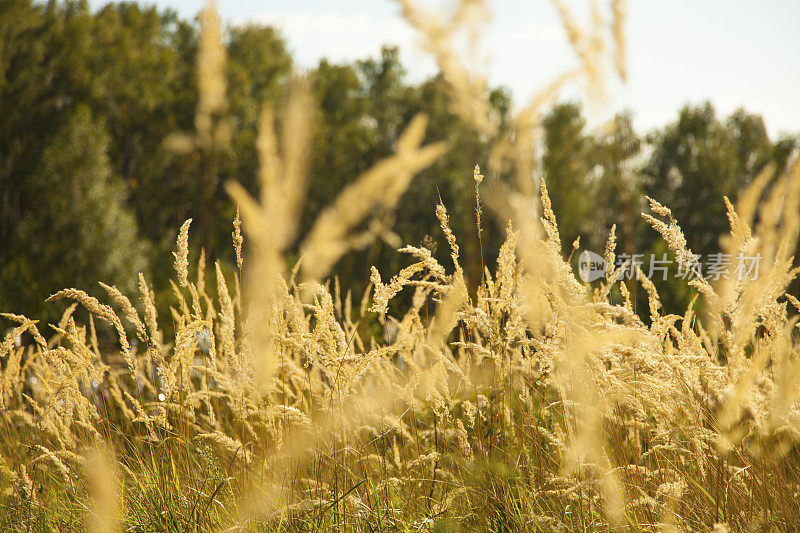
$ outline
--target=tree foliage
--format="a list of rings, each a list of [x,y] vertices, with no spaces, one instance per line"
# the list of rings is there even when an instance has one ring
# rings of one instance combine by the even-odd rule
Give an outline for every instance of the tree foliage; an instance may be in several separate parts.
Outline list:
[[[258,118],[264,106],[281,107],[287,83],[296,70],[282,35],[273,28],[255,24],[227,28],[227,110],[234,134],[226,147],[175,152],[164,142],[174,133],[192,131],[198,98],[196,74],[198,23],[180,19],[174,12],[131,2],[109,4],[93,13],[82,0],[51,1],[9,0],[0,3],[0,192],[0,304],[25,311],[36,308],[51,290],[99,279],[128,288],[138,270],[147,270],[158,292],[169,290],[170,263],[164,260],[182,221],[196,218],[192,231],[209,256],[231,261],[230,231],[235,209],[222,184],[233,179],[255,193],[259,165],[255,147]],[[760,117],[741,110],[721,120],[710,104],[684,107],[676,121],[644,136],[634,130],[631,115],[621,114],[605,125],[588,124],[578,103],[561,102],[544,117],[539,167],[548,184],[567,256],[574,239],[581,237],[582,248],[602,249],[611,226],[617,224],[618,251],[629,254],[663,250],[663,243],[642,226],[639,215],[645,193],[672,207],[696,253],[712,253],[727,224],[720,196],[733,195],[770,161],[782,167],[797,143],[792,138],[771,141]],[[397,243],[426,244],[443,263],[447,256],[433,208],[440,199],[447,205],[451,224],[462,248],[468,285],[476,287],[506,231],[491,216],[484,216],[480,243],[476,226],[474,166],[487,164],[489,148],[449,107],[446,82],[441,75],[410,84],[396,48],[384,48],[379,56],[340,65],[324,59],[308,74],[319,107],[301,235],[341,189],[374,163],[393,152],[399,135],[418,112],[430,116],[426,142],[446,141],[449,152],[416,178],[395,212],[374,212],[382,239],[341,261],[334,270],[344,288],[363,289],[370,278],[366,264],[396,272],[403,259],[393,252]],[[492,111],[503,123],[514,103],[506,89],[491,92]],[[505,177],[489,175],[480,188],[488,197]],[[667,287],[666,305],[689,297]]]
[[[120,289],[134,291],[136,274],[145,267],[145,244],[138,239],[135,216],[125,205],[126,198],[124,185],[120,178],[114,175],[108,155],[108,135],[101,124],[94,120],[88,107],[79,105],[44,149],[37,166],[27,183],[28,192],[37,202],[16,225],[12,248],[28,252],[15,254],[2,270],[3,308],[14,307],[28,315],[54,318],[52,306],[44,307],[40,296],[52,294],[66,286],[94,291],[97,280],[112,280],[120,284]]]

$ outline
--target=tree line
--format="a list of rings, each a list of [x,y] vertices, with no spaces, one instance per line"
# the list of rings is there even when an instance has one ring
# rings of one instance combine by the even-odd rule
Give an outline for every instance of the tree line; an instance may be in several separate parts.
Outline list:
[[[191,236],[209,258],[219,258],[230,271],[235,265],[230,236],[236,208],[223,189],[227,180],[236,180],[255,194],[259,164],[255,146],[258,116],[265,103],[280,106],[292,76],[298,72],[281,34],[272,27],[255,24],[226,28],[228,103],[233,136],[223,149],[174,151],[166,140],[176,132],[193,130],[197,94],[198,23],[170,11],[128,2],[110,4],[92,13],[85,0],[48,1],[8,0],[0,3],[0,285],[0,309],[52,321],[60,314],[43,299],[63,287],[76,287],[96,294],[98,280],[117,285],[123,292],[134,293],[138,271],[155,281],[156,293],[170,293],[171,251],[178,228],[187,217],[195,219]],[[728,228],[722,196],[731,198],[769,163],[781,169],[797,146],[797,136],[771,139],[760,117],[741,110],[721,118],[710,103],[685,106],[671,123],[645,134],[634,131],[630,114],[621,114],[600,129],[589,129],[578,102],[556,103],[542,122],[543,142],[537,158],[552,198],[567,256],[578,237],[582,248],[602,251],[610,226],[617,225],[618,253],[663,253],[667,248],[640,220],[646,194],[671,207],[693,251],[707,255],[719,249],[718,236]],[[319,109],[309,172],[310,185],[302,218],[301,235],[335,194],[375,162],[392,153],[399,134],[416,114],[424,111],[430,119],[426,142],[445,140],[451,149],[434,165],[419,175],[394,213],[375,213],[376,220],[395,235],[343,259],[334,271],[343,289],[364,290],[373,264],[389,275],[403,266],[404,259],[394,251],[396,242],[428,246],[445,265],[447,254],[433,209],[439,198],[446,204],[466,262],[466,277],[476,287],[484,264],[492,264],[505,234],[505,225],[486,215],[480,244],[475,225],[475,186],[473,167],[487,159],[490,147],[449,110],[446,81],[438,75],[419,83],[408,82],[396,48],[384,48],[379,56],[341,65],[322,59],[308,75]],[[691,295],[669,280],[660,285],[665,307],[678,310]],[[493,110],[503,122],[512,105],[511,92],[499,86],[490,92]]]

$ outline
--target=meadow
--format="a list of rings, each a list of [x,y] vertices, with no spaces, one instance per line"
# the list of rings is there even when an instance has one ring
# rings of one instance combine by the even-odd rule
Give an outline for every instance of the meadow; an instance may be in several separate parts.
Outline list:
[[[0,344],[0,530],[15,531],[791,531],[800,523],[800,301],[786,290],[800,272],[793,255],[800,231],[800,159],[781,172],[768,165],[733,202],[723,199],[731,229],[719,239],[725,254],[762,257],[757,277],[685,280],[694,297],[683,315],[664,313],[655,284],[633,264],[617,265],[617,228],[611,227],[603,255],[609,268],[594,283],[581,282],[571,260],[580,243],[562,243],[545,180],[538,178],[534,154],[543,109],[566,84],[576,82],[601,103],[607,77],[625,78],[624,5],[615,0],[609,22],[598,16],[585,28],[557,1],[569,40],[581,60],[581,68],[554,81],[520,108],[502,134],[487,99],[485,83],[459,54],[458,35],[470,29],[478,2],[461,1],[446,18],[424,12],[409,0],[400,5],[449,82],[452,109],[480,135],[493,140],[490,157],[474,166],[476,231],[480,239],[483,218],[495,217],[508,227],[496,264],[486,264],[477,291],[465,283],[462,252],[445,204],[431,205],[440,226],[429,230],[450,253],[443,265],[427,246],[400,246],[406,266],[395,273],[373,270],[364,294],[342,290],[332,271],[340,258],[391,231],[371,216],[377,207],[390,210],[414,183],[413,177],[455,146],[424,143],[428,117],[413,119],[392,154],[360,175],[323,210],[307,234],[297,235],[305,195],[315,102],[306,79],[296,79],[283,109],[263,108],[258,132],[259,197],[232,181],[225,186],[239,209],[230,230],[237,265],[230,270],[193,247],[190,219],[180,227],[175,248],[169,324],[159,317],[151,283],[140,274],[136,298],[101,282],[94,293],[67,287],[48,298],[64,315],[50,325],[8,310],[1,316],[13,326]],[[231,125],[225,119],[224,53],[217,16],[210,6],[202,15],[198,65],[200,98],[193,133],[177,133],[167,141],[177,148],[223,143]],[[670,208],[651,198],[643,217],[687,270],[693,256]],[[634,312],[631,291],[646,293],[647,318]],[[99,330],[113,331],[113,348],[98,340]],[[299,240],[299,260],[289,261],[289,249]]]

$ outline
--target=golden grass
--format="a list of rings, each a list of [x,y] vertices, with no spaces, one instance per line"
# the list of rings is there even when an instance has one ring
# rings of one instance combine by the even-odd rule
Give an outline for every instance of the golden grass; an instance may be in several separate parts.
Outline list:
[[[799,522],[800,350],[796,299],[784,291],[797,274],[792,255],[800,226],[800,163],[778,178],[768,174],[755,180],[736,208],[727,202],[732,231],[726,250],[764,256],[758,279],[712,285],[702,279],[690,282],[706,303],[707,316],[696,317],[694,300],[683,316],[662,314],[656,287],[639,275],[650,302],[650,325],[633,313],[620,269],[610,272],[597,288],[580,283],[561,254],[561,240],[544,181],[534,196],[532,152],[538,114],[548,98],[539,95],[516,116],[515,135],[497,139],[487,180],[506,168],[516,172],[518,185],[487,200],[497,216],[510,220],[496,267],[486,270],[475,298],[466,292],[457,237],[451,230],[445,205],[435,207],[453,265],[440,265],[427,248],[401,247],[414,262],[386,280],[373,268],[371,289],[358,304],[321,282],[342,255],[389,230],[371,225],[366,233],[353,234],[375,203],[392,209],[417,173],[444,152],[441,145],[423,146],[425,117],[415,118],[401,138],[395,154],[358,177],[320,217],[300,246],[304,256],[291,272],[283,257],[294,241],[303,197],[313,110],[307,82],[299,80],[284,111],[278,136],[272,111],[265,110],[260,125],[261,195],[257,201],[234,183],[228,189],[241,209],[232,234],[239,272],[228,273],[216,262],[214,290],[205,287],[205,258],[195,268],[189,265],[189,220],[181,227],[176,247],[171,339],[157,319],[153,294],[142,275],[137,305],[111,286],[102,285],[113,305],[71,288],[50,297],[72,300],[90,312],[88,323],[78,323],[71,304],[47,342],[35,321],[16,315],[2,315],[17,324],[1,343],[3,427],[0,437],[0,500],[8,525],[19,522],[54,528],[213,530],[307,529],[416,530],[436,528],[473,530],[720,529],[791,529]],[[452,86],[454,107],[481,135],[495,135],[481,82],[464,68],[448,39],[472,2],[465,1],[444,23],[403,0],[404,13],[419,28]],[[599,83],[602,17],[596,14],[592,33],[583,32],[559,2],[562,17],[590,84]],[[652,215],[644,215],[683,262],[691,253],[670,210],[651,199]],[[224,111],[218,99],[219,63],[200,69],[200,84],[208,86],[198,117]],[[111,325],[118,334],[122,361],[98,348],[93,316]],[[612,36],[622,48],[622,2],[614,2]],[[414,295],[401,314],[390,314],[389,303],[403,290]],[[201,54],[217,54],[218,28],[201,38]],[[613,265],[617,237],[612,227],[604,256]],[[35,344],[17,348],[13,339],[27,330]],[[127,338],[126,323],[141,342],[135,350]],[[210,135],[205,119],[198,118],[198,135]],[[774,178],[773,190],[760,202],[766,183]],[[485,179],[476,165],[473,178],[478,186]],[[204,33],[217,20],[205,14]]]

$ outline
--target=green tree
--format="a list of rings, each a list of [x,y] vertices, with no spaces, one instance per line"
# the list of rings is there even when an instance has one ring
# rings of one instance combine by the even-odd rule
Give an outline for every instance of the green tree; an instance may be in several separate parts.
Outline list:
[[[315,95],[319,108],[318,121],[309,176],[311,182],[301,225],[301,234],[308,230],[320,211],[333,201],[341,190],[376,162],[392,153],[398,136],[410,119],[413,88],[404,83],[404,70],[399,61],[396,48],[383,48],[380,59],[369,59],[347,64],[337,65],[323,59],[312,74]],[[334,272],[346,288],[359,290],[365,287],[369,277],[369,265],[380,263],[382,244],[377,242],[367,248],[344,257],[336,267]],[[395,219],[391,214],[375,212],[373,216],[388,228],[394,227]]]
[[[235,208],[222,186],[228,179],[234,179],[255,194],[258,181],[258,159],[256,149],[258,120],[264,106],[279,107],[284,95],[286,83],[293,71],[293,62],[282,36],[272,27],[254,24],[230,28],[227,34],[227,46],[228,60],[227,79],[229,116],[232,120],[233,128],[230,146],[216,154],[206,153],[200,154],[203,165],[208,165],[208,158],[219,157],[218,174],[205,176],[212,180],[207,206],[199,213],[196,205],[193,214],[200,220],[206,219],[207,232],[213,233],[203,240],[209,254],[214,257],[231,257],[230,224],[235,215]]]
[[[282,37],[274,28],[253,24],[230,29],[227,46],[228,56],[228,90],[229,110],[234,122],[230,153],[224,160],[221,171],[223,180],[233,177],[254,193],[258,182],[258,161],[256,146],[258,120],[264,106],[279,106],[284,96],[286,83],[293,71],[293,62]],[[218,192],[221,217],[230,220],[233,216],[232,207],[221,187]],[[230,232],[226,220],[225,229]]]
[[[498,250],[505,237],[505,225],[497,219],[487,206],[483,206],[481,242],[478,237],[476,210],[476,184],[473,177],[475,164],[481,165],[487,175],[480,187],[485,201],[503,177],[488,175],[486,171],[490,149],[489,142],[475,133],[465,122],[451,111],[447,82],[440,74],[420,84],[416,93],[413,111],[426,113],[430,119],[427,135],[431,142],[444,141],[450,148],[443,156],[416,178],[408,194],[402,199],[396,229],[404,242],[418,245],[429,236],[438,242],[437,258],[444,265],[450,265],[449,251],[439,228],[439,223],[435,216],[435,206],[441,198],[448,210],[451,225],[462,251],[461,258],[469,288],[474,291],[482,279],[484,265],[492,265],[496,259]],[[502,89],[494,89],[490,94],[490,100],[503,128],[510,100],[508,93]]]
[[[321,210],[332,201],[343,188],[369,167],[375,143],[374,122],[369,114],[369,105],[363,93],[361,81],[355,68],[351,65],[334,65],[322,59],[313,74],[315,97],[319,108],[317,129],[318,133],[314,139],[310,177],[312,184],[308,191],[301,230],[305,234]]]
[[[35,208],[28,211],[16,227],[16,234],[12,242],[13,255],[2,270],[3,294],[2,309],[10,309],[40,318],[55,318],[53,306],[43,306],[43,299],[64,287],[75,287],[96,293],[98,281],[116,284],[123,290],[133,292],[137,273],[145,268],[145,247],[138,239],[135,217],[125,205],[125,191],[122,181],[112,173],[108,154],[108,135],[85,106],[79,106],[70,116],[65,125],[52,137],[29,181],[30,192],[37,200]]]
[[[643,229],[640,215],[641,207],[641,195],[637,159],[641,149],[641,140],[633,128],[631,115],[627,113],[617,115],[595,134],[593,138],[592,159],[599,173],[594,202],[594,212],[595,230],[589,243],[596,250],[602,250],[606,242],[610,228],[614,223],[617,227],[618,248],[630,254],[635,253],[637,233]]]
[[[671,208],[685,233],[689,247],[696,253],[706,254],[718,251],[718,237],[729,230],[722,196],[726,195],[734,202],[737,195],[767,163],[774,160],[774,147],[768,136],[761,117],[738,110],[724,121],[718,119],[712,104],[706,103],[700,106],[686,106],[681,110],[677,121],[650,135],[648,141],[652,148],[652,154],[643,171],[644,189],[645,193]]]
[[[446,141],[451,148],[440,160],[417,176],[395,211],[373,213],[373,220],[396,233],[400,242],[418,245],[428,238],[441,237],[434,207],[441,197],[448,209],[452,225],[463,251],[467,277],[473,286],[479,283],[483,264],[477,239],[473,169],[476,163],[484,163],[488,158],[488,143],[474,135],[460,119],[450,112],[445,80],[436,76],[416,86],[407,83],[396,48],[384,48],[380,57],[358,61],[349,65],[334,65],[325,60],[321,61],[314,74],[315,90],[320,109],[320,121],[312,157],[311,184],[302,228],[307,229],[318,213],[335,198],[339,191],[370,166],[393,152],[398,136],[417,113],[426,113],[429,118],[426,142]],[[405,259],[383,241],[377,240],[366,250],[344,257],[335,270],[343,286],[358,290],[365,287],[369,277],[369,266],[374,264],[384,272],[395,272],[401,268]],[[488,212],[484,218],[484,250],[490,262],[504,234]],[[509,105],[509,95],[498,89],[491,96],[499,114],[504,115]],[[450,260],[443,239],[436,255],[446,265]],[[491,180],[487,179],[481,187],[491,187]]]
[[[188,215],[193,195],[194,167],[190,158],[181,158],[164,147],[163,139],[173,131],[191,129],[197,96],[193,78],[196,31],[173,12],[127,2],[108,4],[96,13],[92,22],[93,47],[90,54],[91,104],[95,116],[104,118],[109,135],[109,155],[114,171],[125,183],[143,235],[155,242],[172,233]]]
[[[542,168],[557,219],[563,246],[568,248],[579,235],[587,245],[593,231],[596,181],[592,178],[592,138],[585,132],[586,122],[582,115],[580,105],[575,103],[562,103],[554,106],[544,119],[544,153],[542,159]]]
[[[774,144],[768,136],[761,117],[738,109],[725,120],[718,118],[712,104],[706,103],[698,106],[686,106],[679,113],[678,120],[648,135],[651,154],[642,171],[642,185],[645,193],[670,208],[685,234],[688,247],[696,254],[700,254],[700,265],[707,263],[708,255],[720,252],[719,237],[730,232],[722,195],[727,195],[734,204],[738,194],[771,161],[783,167],[791,150],[785,140]],[[694,291],[688,288],[685,282],[675,277],[674,264],[666,280],[654,279],[667,312],[679,313],[684,310]],[[641,251],[661,259],[666,252],[669,259],[674,259],[663,240],[650,228],[642,233]]]
[[[50,133],[63,124],[65,112],[77,103],[85,101],[88,95],[87,52],[91,48],[90,15],[85,2],[35,4],[29,0],[9,0],[0,3],[0,217],[0,267],[9,261],[13,250],[9,244],[13,238],[17,223],[37,200],[30,194],[26,178],[33,172]]]

